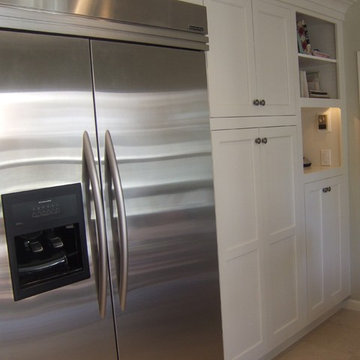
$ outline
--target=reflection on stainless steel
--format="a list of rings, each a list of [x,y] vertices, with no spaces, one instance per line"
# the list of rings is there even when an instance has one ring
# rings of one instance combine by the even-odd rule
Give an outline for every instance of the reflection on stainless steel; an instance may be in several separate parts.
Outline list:
[[[105,150],[105,133],[108,128],[111,133],[124,191],[129,243],[129,271],[127,303],[126,310],[122,313],[117,297],[120,288],[114,286],[116,317],[120,356],[124,360],[145,360],[222,359],[222,347],[216,236],[215,226],[211,153],[209,130],[204,54],[199,52],[126,44],[106,43],[93,41],[92,45],[96,107],[101,157]],[[112,243],[114,234],[108,228],[108,235],[111,264],[115,262],[117,254]],[[112,278],[116,279],[116,267],[111,265]],[[115,198],[107,198],[108,209]]]
[[[121,257],[120,266],[118,274],[118,281],[120,305],[121,310],[124,311],[126,304],[126,297],[128,289],[128,238],[127,223],[125,211],[124,198],[120,175],[117,164],[115,152],[110,132],[106,130],[105,137],[105,156],[106,162],[105,166],[109,166],[109,171],[114,188],[115,197],[117,212],[117,231],[119,239],[113,239],[113,241],[120,242],[119,248]],[[112,185],[108,184],[110,190]]]
[[[83,164],[85,176],[89,178],[94,199],[96,217],[98,244],[98,284],[99,312],[102,319],[105,317],[106,311],[107,283],[107,267],[106,244],[106,234],[104,212],[101,193],[100,186],[90,139],[87,130],[83,134],[83,152],[84,162]]]
[[[92,143],[96,142],[91,85],[88,40],[80,39],[1,31],[0,38],[0,133],[0,182],[1,194],[77,182],[81,182],[82,133],[85,129],[89,132]],[[0,358],[5,360],[82,359],[96,360],[103,358],[115,360],[117,357],[111,313],[108,312],[105,320],[100,319],[98,308],[96,284],[92,273],[90,279],[19,301],[14,303],[9,267],[8,256],[2,210],[0,208]],[[89,261],[92,269],[91,245],[88,238]],[[111,308],[109,295],[107,309]]]
[[[207,34],[207,26],[205,12],[205,8],[195,5],[182,3],[181,1],[165,0],[104,0],[100,1],[78,0],[60,0],[54,1],[32,0],[0,0],[0,4],[48,11],[73,14],[96,18],[99,18],[130,23],[140,24],[186,31],[198,32],[201,34]]]
[[[81,182],[86,219],[86,231],[91,277],[80,282],[14,302],[10,275],[3,212],[0,208],[0,359],[23,360],[65,359],[90,360],[168,360],[201,359],[218,360],[223,358],[211,157],[204,54],[199,51],[48,35],[0,31],[0,66],[7,71],[0,71],[0,194],[65,184]],[[132,0],[133,8],[125,10],[130,2],[106,1],[92,5],[87,1],[50,1],[0,0],[2,4],[36,7],[56,12],[68,12],[92,16],[112,16],[121,8],[124,16],[148,16],[148,25],[159,26],[167,11],[152,17],[148,8],[186,6],[178,1],[148,0]],[[110,130],[113,143],[105,159],[105,131]],[[104,238],[103,225],[95,225],[105,215],[107,246],[95,239]],[[185,17],[171,10],[174,18],[165,20],[184,25]],[[191,41],[201,35],[184,31],[178,32]],[[84,167],[82,138],[84,131],[90,135],[85,137],[85,154],[88,161]],[[105,271],[96,271],[109,260],[109,280]],[[102,304],[100,308],[105,317],[99,316],[98,289]],[[107,161],[111,160],[112,180],[109,176]],[[101,196],[96,185],[98,176],[102,192]],[[203,7],[192,7],[203,13]],[[105,205],[102,211],[100,197]]]

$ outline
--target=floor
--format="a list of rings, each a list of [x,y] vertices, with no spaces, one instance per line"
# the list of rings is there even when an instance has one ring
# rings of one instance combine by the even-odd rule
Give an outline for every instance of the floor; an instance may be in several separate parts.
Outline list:
[[[273,360],[360,360],[360,312],[342,309],[318,327]]]

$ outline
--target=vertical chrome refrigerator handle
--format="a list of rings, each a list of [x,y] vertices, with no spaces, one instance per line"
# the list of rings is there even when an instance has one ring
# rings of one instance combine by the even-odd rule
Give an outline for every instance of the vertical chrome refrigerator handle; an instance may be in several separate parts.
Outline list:
[[[105,158],[110,170],[110,175],[114,185],[116,203],[118,215],[117,222],[118,231],[120,239],[119,238],[121,248],[120,275],[119,295],[121,308],[124,312],[126,305],[126,301],[128,277],[128,246],[127,225],[126,220],[124,199],[120,175],[117,163],[115,151],[111,136],[109,131],[106,131],[105,136]],[[111,182],[110,187],[111,189]]]
[[[99,311],[101,318],[105,318],[106,308],[107,282],[107,266],[106,243],[106,238],[105,219],[101,193],[92,147],[88,133],[85,131],[83,135],[83,155],[87,169],[92,189],[95,207],[97,231],[99,242],[99,258],[98,281],[98,293]]]

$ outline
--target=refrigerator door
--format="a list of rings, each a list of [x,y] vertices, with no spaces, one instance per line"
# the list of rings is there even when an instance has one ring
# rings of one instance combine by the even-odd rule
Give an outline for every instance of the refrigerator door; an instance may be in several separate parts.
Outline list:
[[[117,42],[91,41],[94,72],[95,101],[101,159],[106,158],[106,169],[102,166],[105,182],[106,212],[111,269],[120,360],[173,360],[196,359],[218,360],[223,358],[216,237],[213,192],[211,150],[207,98],[204,53],[195,51]],[[115,180],[117,175],[111,163],[115,157],[120,181]],[[125,210],[121,206],[120,186],[122,186]],[[105,137],[107,153],[105,157]]]
[[[91,150],[97,155],[90,63],[89,41],[85,39],[15,32],[0,31],[0,195],[40,189],[41,200],[48,196],[51,187],[73,183],[84,203],[80,202],[78,209],[86,206],[95,207],[87,187],[91,163]],[[6,235],[10,234],[9,226],[5,233],[3,207],[0,205],[0,359],[17,360],[54,360],[73,359],[80,360],[117,359],[117,355],[110,296],[105,298],[108,304],[104,320],[100,314],[98,289],[104,288],[95,280],[100,278],[98,265],[99,259],[98,242],[94,234],[96,217],[86,211],[85,242],[80,245],[87,248],[91,277],[54,289],[40,287],[42,292],[35,295],[27,288],[40,279],[35,275],[41,273],[42,280],[49,278],[52,270],[57,277],[63,268],[68,269],[69,254],[64,253],[62,258],[49,262],[53,269],[43,262],[29,267],[23,266],[21,271],[26,273],[18,283],[20,296],[14,301]],[[35,258],[46,251],[51,252],[41,237],[30,234],[21,244],[21,236],[15,236],[14,255],[18,250],[17,245],[25,246],[22,253],[25,258],[32,251]],[[60,249],[67,240],[58,237],[74,228],[70,226],[60,227],[58,223],[52,229],[57,235],[48,238],[54,249]],[[22,207],[20,203],[12,215],[26,218],[26,208],[36,197],[37,192],[21,193],[27,200]],[[43,207],[32,215],[35,226],[52,217],[57,222],[56,217],[45,213],[46,201],[39,201]],[[93,147],[87,147],[87,167],[83,159],[83,134],[86,129]],[[72,204],[69,213],[75,219],[84,219],[84,215],[76,213]],[[58,193],[58,203],[65,202],[73,197]],[[19,195],[3,196],[7,203]],[[51,208],[54,214],[60,214],[64,206],[59,208]],[[16,277],[17,269],[12,267],[12,275]],[[86,258],[78,258],[81,267]],[[77,272],[76,263],[69,271]],[[4,204],[5,209],[13,206]]]

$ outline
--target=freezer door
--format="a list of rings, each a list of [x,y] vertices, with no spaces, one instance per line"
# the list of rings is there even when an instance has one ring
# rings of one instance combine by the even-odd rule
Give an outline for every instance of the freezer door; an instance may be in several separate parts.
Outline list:
[[[194,51],[116,42],[92,41],[92,51],[96,110],[101,158],[106,160],[106,170],[103,162],[102,171],[105,185],[108,243],[110,254],[120,360],[174,360],[195,359],[218,360],[223,358],[218,275],[217,250],[213,193],[211,152],[204,54]],[[116,180],[116,173],[110,163],[115,156],[120,182]],[[121,207],[121,194],[115,190],[120,186],[123,190],[125,210]],[[108,153],[105,157],[105,136]]]
[[[82,158],[83,150],[83,134],[86,129],[94,147],[89,149],[97,154],[90,65],[89,41],[84,39],[16,32],[0,31],[0,195],[22,192],[22,195],[4,196],[8,200],[4,207],[14,210],[8,222],[7,234],[16,258],[18,267],[12,267],[14,278],[21,267],[20,282],[16,285],[23,291],[14,302],[4,221],[3,206],[0,206],[0,360],[54,360],[73,359],[80,360],[117,359],[116,346],[109,295],[106,317],[101,319],[99,311],[97,279],[99,275],[97,264],[99,256],[96,238],[94,234],[94,217],[88,210],[85,214],[85,238],[80,227],[82,247],[86,244],[90,268],[90,278],[84,273],[86,279],[54,289],[48,281],[52,277],[59,279],[58,274],[67,271],[75,274],[87,262],[85,258],[78,258],[78,264],[68,267],[70,254],[59,249],[71,242],[66,236],[70,233],[75,234],[76,227],[70,225],[82,218],[75,206],[87,205],[92,209],[94,201],[89,197],[87,175]],[[83,203],[78,204],[81,195],[58,191],[55,198],[59,207],[48,207],[46,201],[55,194],[48,188],[73,183],[74,190],[82,192]],[[16,222],[16,227],[30,219],[34,229],[28,224],[23,234],[14,233],[10,239],[12,219],[21,219]],[[45,241],[44,234],[35,231],[43,222],[54,234]],[[34,295],[31,286],[37,282],[50,285],[37,287],[42,293]],[[39,200],[39,209],[29,214],[26,210]],[[29,255],[41,262],[27,267]],[[62,252],[64,256],[58,261],[51,256]],[[50,258],[50,263],[43,263],[45,252]],[[49,250],[50,242],[56,250]],[[71,204],[68,212],[65,203]],[[28,190],[47,189],[37,192]],[[50,226],[49,218],[54,220]],[[45,265],[48,271],[43,271]],[[58,223],[64,219],[65,223]]]

